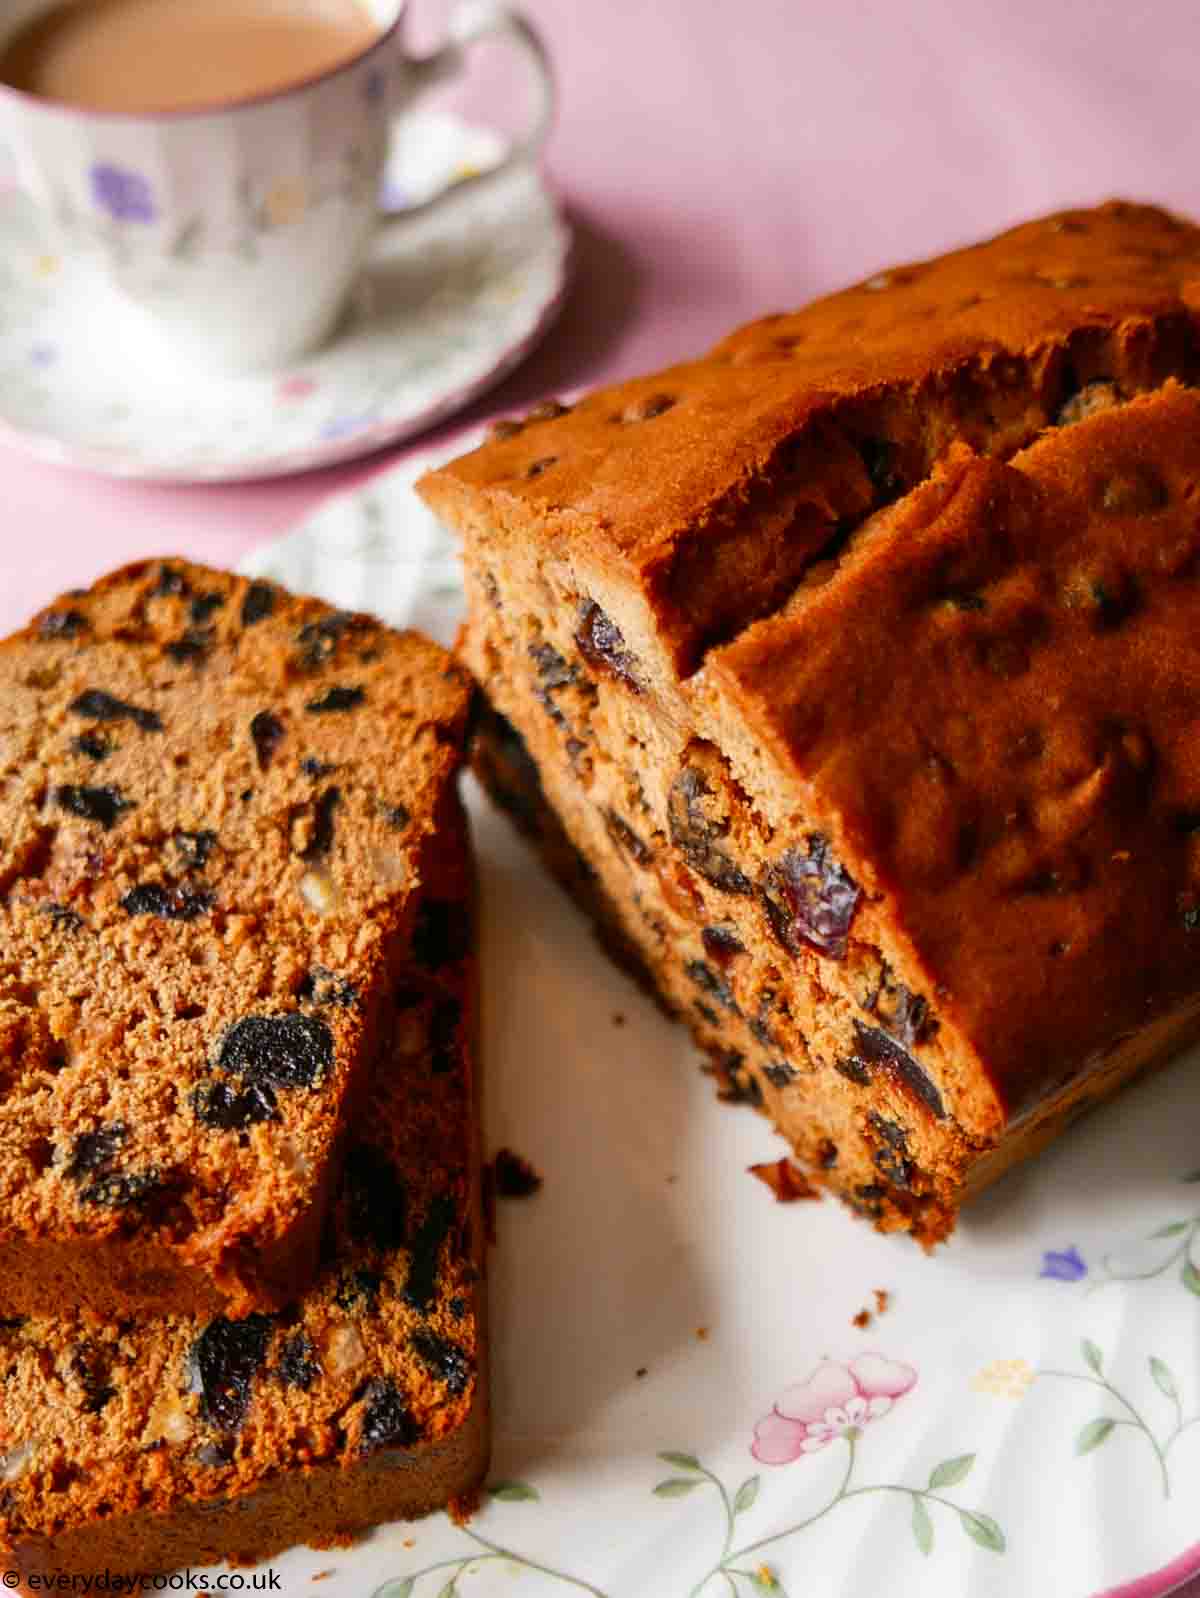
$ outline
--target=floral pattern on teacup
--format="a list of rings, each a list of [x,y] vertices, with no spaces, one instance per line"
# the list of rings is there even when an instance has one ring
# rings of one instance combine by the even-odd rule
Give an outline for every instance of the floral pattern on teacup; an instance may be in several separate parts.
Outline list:
[[[114,221],[151,224],[157,220],[158,212],[151,186],[145,177],[138,173],[109,163],[101,162],[92,165],[89,170],[89,188],[95,204]]]

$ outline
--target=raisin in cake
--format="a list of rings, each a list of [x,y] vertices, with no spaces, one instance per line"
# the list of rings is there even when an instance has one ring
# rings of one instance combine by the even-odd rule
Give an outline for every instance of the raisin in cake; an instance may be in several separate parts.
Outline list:
[[[139,1307],[231,1315],[280,1306],[311,1274],[347,1119],[369,1068],[388,994],[410,952],[454,941],[457,911],[415,901],[458,768],[469,698],[465,675],[432,643],[262,584],[171,561],[131,567],[55,604],[0,649],[0,1316],[82,1303],[103,1315]]]
[[[315,1285],[280,1313],[235,1320],[127,1315],[103,1325],[73,1317],[6,1322],[0,1329],[0,1547],[26,1580],[104,1571],[156,1572],[225,1559],[240,1563],[270,1557],[291,1544],[341,1545],[374,1523],[416,1516],[473,1493],[487,1467],[488,1435],[473,1047],[476,1005],[469,867],[462,813],[447,813],[436,855],[429,861],[422,912],[428,925],[454,914],[456,937],[442,945],[436,960],[414,963],[386,1008],[387,1043],[352,1132]]]
[[[427,501],[464,535],[470,607],[462,654],[492,698],[478,768],[590,897],[711,1055],[729,1091],[763,1104],[809,1168],[879,1226],[938,1240],[972,1191],[1053,1136],[1071,1116],[1192,1036],[1200,1009],[1195,939],[1200,937],[1200,771],[1189,748],[1200,614],[1194,503],[1200,471],[1200,401],[1172,380],[1194,381],[1200,355],[1200,229],[1152,209],[1119,203],[1033,222],[973,250],[890,272],[805,310],[736,332],[704,360],[500,427],[491,443],[424,480]]]

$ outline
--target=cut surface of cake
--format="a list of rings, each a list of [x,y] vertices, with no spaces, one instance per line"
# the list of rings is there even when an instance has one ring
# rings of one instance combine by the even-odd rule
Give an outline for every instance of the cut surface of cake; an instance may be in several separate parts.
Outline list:
[[[429,855],[418,910],[427,934],[384,1015],[385,1046],[352,1129],[342,1175],[331,1204],[317,1281],[281,1311],[237,1320],[127,1314],[104,1324],[68,1315],[7,1320],[0,1328],[4,1381],[0,1394],[0,1546],[27,1583],[110,1571],[154,1573],[224,1560],[238,1564],[265,1559],[294,1544],[344,1545],[377,1523],[422,1515],[455,1500],[465,1510],[486,1469],[489,1443],[474,1043],[477,1009],[471,874],[464,821],[455,798],[440,805],[438,848]]]
[[[110,1318],[135,1308],[233,1314],[280,1307],[315,1271],[323,1217],[350,1115],[369,1073],[389,995],[415,943],[429,935],[415,908],[441,805],[460,764],[470,693],[465,674],[433,643],[277,588],[173,560],[132,566],[56,603],[0,649],[0,1317],[36,1314],[48,1304],[79,1305]]]
[[[425,498],[463,536],[470,608],[461,653],[490,696],[475,762],[484,780],[593,906],[713,1059],[727,1092],[763,1105],[813,1174],[879,1225],[934,1242],[949,1232],[962,1201],[1125,1080],[1167,1056],[1200,1029],[1200,697],[1199,396],[1184,385],[1196,377],[1200,231],[1155,209],[1117,203],[1044,219],[942,260],[898,269],[801,311],[735,333],[704,360],[500,428],[494,441],[424,480]]]

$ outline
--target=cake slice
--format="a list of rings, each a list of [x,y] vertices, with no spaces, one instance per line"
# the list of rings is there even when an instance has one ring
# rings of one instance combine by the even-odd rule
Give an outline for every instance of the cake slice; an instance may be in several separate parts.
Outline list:
[[[415,905],[460,760],[470,693],[465,676],[435,644],[266,585],[170,560],[130,567],[56,603],[0,650],[0,1317],[77,1304],[109,1318],[135,1309],[233,1315],[280,1307],[310,1278],[347,1123],[365,1083],[391,992],[412,958],[435,963],[459,940],[458,910]]]
[[[1047,219],[944,261],[900,270],[787,318],[736,334],[699,365],[586,399],[573,413],[529,422],[425,480],[427,500],[464,535],[470,607],[462,654],[492,699],[476,762],[485,782],[539,836],[709,1053],[728,1093],[764,1105],[811,1172],[881,1227],[942,1239],[965,1198],[1133,1074],[1161,1060],[1197,1031],[1195,818],[1200,817],[1200,774],[1189,746],[1200,618],[1194,502],[1200,475],[1200,400],[1169,377],[1194,375],[1197,229],[1146,208],[1118,205]],[[879,420],[852,442],[871,487],[856,504],[841,496],[846,420],[868,405]],[[666,548],[691,548],[698,606],[675,609],[658,583]],[[761,452],[757,417],[769,391],[781,431],[774,455]],[[661,394],[634,429],[631,395]]]
[[[426,925],[453,917],[458,932],[436,964],[415,960],[385,1008],[385,1049],[355,1123],[326,1233],[317,1283],[278,1313],[230,1320],[127,1315],[103,1325],[70,1315],[7,1322],[0,1329],[5,1380],[0,1395],[0,1549],[25,1581],[167,1571],[188,1565],[265,1560],[292,1544],[343,1545],[375,1523],[421,1515],[447,1504],[464,1511],[486,1470],[489,1446],[474,1058],[476,983],[470,876],[464,821],[451,796],[441,806],[439,842],[427,859],[420,911]]]

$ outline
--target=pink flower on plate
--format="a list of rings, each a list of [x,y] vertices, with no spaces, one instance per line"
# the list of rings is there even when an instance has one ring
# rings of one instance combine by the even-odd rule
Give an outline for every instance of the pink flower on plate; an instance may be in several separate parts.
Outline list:
[[[845,1364],[829,1360],[822,1361],[805,1381],[786,1390],[768,1415],[756,1424],[751,1452],[761,1464],[783,1465],[824,1448],[837,1437],[856,1437],[862,1426],[887,1414],[896,1401],[916,1385],[917,1371],[910,1366],[875,1353],[860,1355]]]
[[[279,399],[287,401],[302,400],[312,395],[317,390],[317,383],[311,378],[303,374],[293,374],[280,379],[277,389]]]

